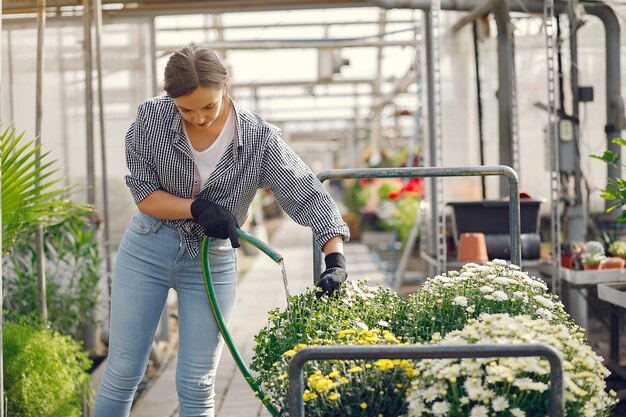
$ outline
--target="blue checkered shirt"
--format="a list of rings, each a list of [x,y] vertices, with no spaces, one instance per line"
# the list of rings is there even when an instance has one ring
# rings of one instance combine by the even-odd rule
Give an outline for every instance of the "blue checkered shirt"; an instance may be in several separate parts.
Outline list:
[[[342,235],[345,241],[349,239],[349,230],[331,197],[317,178],[300,158],[280,137],[280,130],[257,115],[242,108],[233,102],[236,118],[236,135],[207,181],[200,187],[199,178],[192,154],[183,131],[182,118],[171,97],[166,95],[148,99],[139,105],[136,121],[131,125],[125,138],[126,160],[130,174],[124,177],[136,204],[157,190],[163,190],[178,197],[207,199],[225,207],[234,215],[239,225],[244,224],[248,214],[248,209],[258,188],[269,188],[285,212],[298,223],[312,228],[317,243],[322,246],[332,237]],[[191,257],[197,256],[199,252],[199,241],[203,234],[202,228],[192,219],[164,220],[164,222],[177,228]]]

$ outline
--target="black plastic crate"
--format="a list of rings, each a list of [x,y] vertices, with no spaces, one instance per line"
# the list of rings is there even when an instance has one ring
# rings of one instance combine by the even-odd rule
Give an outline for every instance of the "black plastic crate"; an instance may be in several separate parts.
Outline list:
[[[454,228],[457,240],[461,233],[465,233],[474,232],[487,234],[509,234],[510,230],[509,221],[509,202],[498,200],[482,200],[480,201],[450,202],[448,203],[453,209]],[[520,221],[521,223],[520,234],[533,233],[539,233],[539,212],[541,201],[537,200],[522,199],[520,202]]]

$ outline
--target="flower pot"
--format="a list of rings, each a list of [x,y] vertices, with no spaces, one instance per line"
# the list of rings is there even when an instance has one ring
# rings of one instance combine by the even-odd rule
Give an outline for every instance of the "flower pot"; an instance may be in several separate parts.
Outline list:
[[[570,254],[565,254],[561,255],[561,265],[562,267],[571,269],[572,265],[572,255]]]
[[[487,247],[484,234],[482,233],[462,233],[460,237],[457,257],[457,261],[470,262],[487,262],[488,260]]]
[[[604,260],[600,265],[600,269],[622,269],[626,263],[626,262],[623,258],[619,257],[609,257]]]
[[[583,264],[583,269],[586,270],[596,270],[600,269],[600,264]]]

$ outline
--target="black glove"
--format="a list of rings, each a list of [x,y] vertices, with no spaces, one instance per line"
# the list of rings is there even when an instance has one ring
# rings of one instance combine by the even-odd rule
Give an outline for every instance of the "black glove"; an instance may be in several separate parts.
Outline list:
[[[325,295],[331,295],[336,292],[347,278],[346,265],[346,260],[344,255],[338,252],[334,252],[327,255],[325,259],[326,270],[321,274],[320,279],[317,285],[319,288],[316,293],[318,299]]]
[[[237,223],[234,216],[227,209],[222,206],[207,200],[201,199],[195,199],[191,205],[191,212],[193,217],[203,229],[205,234],[209,237],[223,239],[230,239],[232,247],[236,248],[240,247],[237,235]]]

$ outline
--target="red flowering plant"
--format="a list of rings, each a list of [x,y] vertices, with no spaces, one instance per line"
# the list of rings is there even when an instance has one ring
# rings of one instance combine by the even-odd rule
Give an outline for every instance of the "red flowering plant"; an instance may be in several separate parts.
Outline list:
[[[409,179],[391,178],[379,179],[357,179],[350,183],[346,195],[346,205],[350,212],[362,216],[362,225],[364,229],[373,230],[392,230],[396,231],[400,240],[406,242],[417,213],[419,202],[423,196],[424,185],[423,178],[413,178]]]

